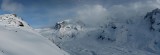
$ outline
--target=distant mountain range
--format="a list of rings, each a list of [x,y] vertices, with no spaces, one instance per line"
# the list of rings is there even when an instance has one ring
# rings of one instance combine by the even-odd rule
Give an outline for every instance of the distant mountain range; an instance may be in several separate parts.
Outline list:
[[[147,13],[145,16],[139,17],[138,16],[134,18],[126,19],[126,21],[120,23],[119,21],[110,21],[103,24],[97,25],[99,27],[93,27],[86,25],[88,24],[83,23],[83,21],[74,19],[65,20],[60,22],[57,22],[55,26],[51,28],[36,29],[37,31],[54,43],[62,49],[66,51],[72,55],[159,55],[160,53],[160,9],[157,8],[152,11]]]

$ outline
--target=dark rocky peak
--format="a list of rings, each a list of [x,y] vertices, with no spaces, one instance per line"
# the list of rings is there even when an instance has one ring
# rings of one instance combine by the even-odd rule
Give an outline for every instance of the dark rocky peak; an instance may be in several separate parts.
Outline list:
[[[151,11],[153,12],[148,12],[146,16],[143,18],[149,18],[147,17],[152,18],[153,14],[154,15],[160,14],[160,9],[158,8],[155,9]]]
[[[155,9],[151,11],[153,12],[148,12],[144,18],[144,19],[148,21],[150,25],[150,30],[155,31],[156,30],[160,32],[160,9],[158,8]]]
[[[155,16],[157,14],[155,13],[160,13],[160,9],[159,8],[155,8],[157,9],[152,10],[152,14],[153,12]]]

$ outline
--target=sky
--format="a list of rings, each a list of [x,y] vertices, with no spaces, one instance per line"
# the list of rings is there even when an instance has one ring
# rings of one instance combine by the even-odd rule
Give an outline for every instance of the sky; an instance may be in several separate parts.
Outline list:
[[[50,27],[54,25],[56,22],[61,21],[67,19],[79,19],[87,23],[95,23],[101,22],[105,19],[104,18],[111,16],[109,17],[120,18],[129,18],[137,14],[142,15],[152,10],[152,9],[159,8],[160,6],[160,0],[0,0],[0,14],[13,14],[13,13],[18,15],[18,16],[22,17],[22,19],[28,23],[34,28]],[[92,22],[91,21],[92,19]]]

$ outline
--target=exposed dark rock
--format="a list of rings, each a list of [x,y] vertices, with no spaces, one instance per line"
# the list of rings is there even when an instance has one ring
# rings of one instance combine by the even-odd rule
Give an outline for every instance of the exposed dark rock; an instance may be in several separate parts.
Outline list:
[[[144,18],[144,19],[148,20],[150,24],[150,28],[148,28],[152,31],[159,31],[159,27],[158,29],[156,28],[154,28],[160,26],[160,22],[157,21],[160,20],[160,19],[156,17],[158,13],[159,14],[160,14],[160,9],[156,8],[158,9],[154,9],[152,12],[148,12],[147,14]],[[156,15],[156,16],[155,17],[155,15]],[[157,25],[157,26],[156,27],[156,25]],[[160,15],[159,15],[159,16],[160,16]]]
[[[19,26],[24,27],[23,23],[19,21]]]

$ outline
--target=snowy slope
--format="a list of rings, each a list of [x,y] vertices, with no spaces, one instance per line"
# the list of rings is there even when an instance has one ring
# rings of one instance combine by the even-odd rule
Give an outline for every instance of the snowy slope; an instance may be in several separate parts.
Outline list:
[[[64,51],[59,48],[53,43],[48,40],[39,34],[37,33],[33,30],[32,29],[27,23],[23,21],[18,17],[16,15],[10,14],[6,14],[4,15],[0,15],[0,31],[1,29],[0,34],[0,55],[69,55],[68,53]]]
[[[139,16],[124,20],[123,21],[119,20],[114,20],[107,22],[103,24],[99,24],[102,26],[94,27],[89,27],[89,25],[85,25],[82,21],[80,25],[79,22],[75,21],[74,20],[58,22],[54,27],[56,27],[57,28],[53,28],[35,29],[39,32],[57,45],[61,48],[68,52],[72,55],[159,55],[160,53],[160,31],[160,9],[156,9],[152,11],[147,13],[145,16]]]

